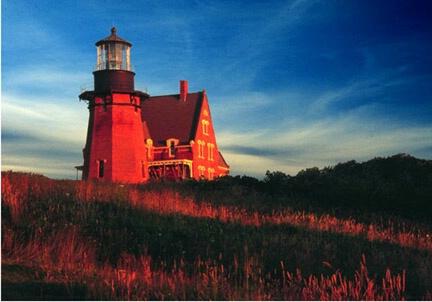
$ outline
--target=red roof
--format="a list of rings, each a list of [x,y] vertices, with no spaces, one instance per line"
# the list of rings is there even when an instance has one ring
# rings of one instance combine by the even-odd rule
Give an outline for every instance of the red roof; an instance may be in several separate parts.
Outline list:
[[[180,100],[180,95],[171,95],[150,97],[141,104],[142,110],[142,121],[146,124],[150,137],[153,141],[153,146],[166,146],[166,139],[173,138],[179,139],[179,144],[189,144],[190,140],[194,139],[195,134],[203,99],[203,92],[197,92],[195,93],[188,93],[185,101]]]

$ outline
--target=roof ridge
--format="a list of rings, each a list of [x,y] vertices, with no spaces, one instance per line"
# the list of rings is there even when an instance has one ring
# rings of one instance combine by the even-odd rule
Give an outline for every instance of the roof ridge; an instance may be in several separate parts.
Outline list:
[[[193,115],[193,120],[191,130],[189,136],[189,140],[192,140],[195,136],[196,138],[196,134],[198,127],[200,113],[201,113],[204,100],[204,94],[205,93],[201,92],[196,93],[200,95],[197,101],[196,108],[195,106],[195,111]]]
[[[165,97],[171,97],[178,96],[181,94],[179,93],[175,94],[173,94],[161,95],[151,96],[150,94],[150,98]],[[202,93],[202,91],[198,91],[196,92],[188,92],[188,96],[190,94],[197,94]]]

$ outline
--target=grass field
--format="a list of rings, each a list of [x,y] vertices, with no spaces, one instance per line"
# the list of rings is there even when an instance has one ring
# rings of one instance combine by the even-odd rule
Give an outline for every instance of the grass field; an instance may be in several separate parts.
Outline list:
[[[49,179],[40,175],[9,172],[2,172],[2,300],[11,300],[278,300],[403,300],[432,299],[432,224],[423,219],[411,219],[380,211],[363,211],[359,213],[343,208],[304,206],[306,201],[286,195],[276,196],[235,183],[196,182],[191,184],[163,183],[144,185],[126,185]]]

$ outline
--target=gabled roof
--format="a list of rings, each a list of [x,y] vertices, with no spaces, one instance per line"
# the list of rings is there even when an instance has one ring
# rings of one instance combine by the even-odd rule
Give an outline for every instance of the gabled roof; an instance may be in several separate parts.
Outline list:
[[[195,93],[188,93],[185,101],[180,100],[180,94],[172,95],[150,97],[141,103],[142,122],[146,124],[150,137],[153,141],[154,147],[162,146],[166,146],[166,139],[173,138],[179,139],[179,145],[189,144],[190,140],[194,139],[203,100],[203,92],[197,92]]]

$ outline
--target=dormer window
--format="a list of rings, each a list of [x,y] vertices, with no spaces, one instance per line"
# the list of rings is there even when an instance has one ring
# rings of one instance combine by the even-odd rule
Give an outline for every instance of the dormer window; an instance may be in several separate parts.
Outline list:
[[[167,145],[168,149],[169,157],[175,157],[176,155],[176,146],[178,145],[179,141],[180,140],[172,138],[167,140]]]
[[[170,157],[174,157],[175,155],[175,145],[174,141],[171,141],[170,144],[169,151],[169,155]]]

